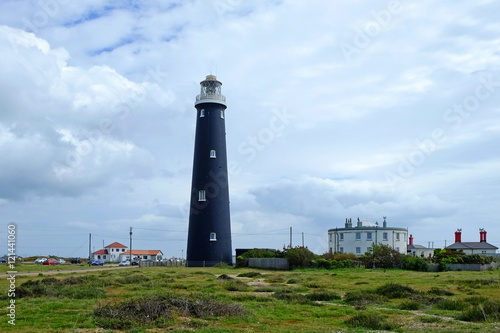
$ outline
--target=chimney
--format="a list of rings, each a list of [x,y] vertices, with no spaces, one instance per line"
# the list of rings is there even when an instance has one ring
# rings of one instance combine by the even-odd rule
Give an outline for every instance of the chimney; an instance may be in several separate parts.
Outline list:
[[[480,230],[479,228],[480,232],[480,242],[486,242],[486,232],[485,230],[481,228]]]
[[[386,216],[384,216],[383,219],[383,228],[386,228],[387,227]]]
[[[455,243],[461,243],[461,229],[457,229],[457,231],[455,233]]]
[[[362,227],[362,222],[361,222],[359,217],[358,216],[357,222],[357,226],[358,228]]]
[[[409,245],[413,245],[413,238],[412,234],[410,234],[409,241]]]

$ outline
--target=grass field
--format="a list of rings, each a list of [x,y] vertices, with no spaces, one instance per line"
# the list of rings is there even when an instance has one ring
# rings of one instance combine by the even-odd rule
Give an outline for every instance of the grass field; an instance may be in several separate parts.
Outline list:
[[[2,303],[0,332],[192,332],[359,332],[382,331],[407,332],[500,332],[500,271],[472,272],[444,272],[434,273],[397,270],[376,270],[356,269],[276,271],[234,268],[134,267],[112,270],[96,269],[90,272],[63,272],[60,265],[60,271],[39,273],[31,276],[19,272],[16,277],[16,324],[14,328],[8,322],[7,312],[9,281],[4,278],[0,282],[0,299]]]

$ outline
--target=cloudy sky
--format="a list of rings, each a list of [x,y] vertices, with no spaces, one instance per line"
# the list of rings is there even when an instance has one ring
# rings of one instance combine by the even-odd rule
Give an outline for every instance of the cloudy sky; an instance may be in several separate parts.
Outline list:
[[[88,256],[89,232],[92,236],[92,251],[115,241],[128,245],[130,226],[134,234],[134,249],[161,249],[166,257],[185,255],[194,142],[195,114],[194,102],[201,81],[210,73],[217,75],[227,100],[226,124],[229,165],[233,248],[259,247],[280,248],[289,243],[289,227],[293,229],[293,245],[305,244],[318,255],[328,250],[327,230],[343,226],[346,217],[380,223],[386,215],[389,226],[406,227],[420,245],[440,247],[453,243],[456,228],[463,228],[462,241],[479,241],[479,228],[486,228],[488,242],[500,247],[499,205],[500,201],[500,42],[499,3],[494,1],[293,1],[193,0],[189,1],[53,0],[2,0],[0,4],[0,217],[6,254],[7,224],[16,223],[18,231],[17,248],[20,255]]]

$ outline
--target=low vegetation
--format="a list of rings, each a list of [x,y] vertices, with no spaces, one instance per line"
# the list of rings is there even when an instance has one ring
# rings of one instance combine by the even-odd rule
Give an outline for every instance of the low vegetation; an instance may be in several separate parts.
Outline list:
[[[16,281],[16,332],[158,332],[163,331],[186,332],[190,331],[205,332],[315,332],[328,331],[351,332],[385,331],[406,332],[496,332],[500,330],[500,295],[498,291],[500,280],[500,271],[472,272],[446,272],[434,273],[394,269],[338,268],[311,268],[283,271],[225,267],[204,268],[160,267],[139,268],[131,267],[124,269],[61,273],[56,272],[52,275],[18,275]],[[11,328],[6,320],[0,322],[0,331],[7,331]],[[8,289],[8,281],[4,279],[0,281],[0,288]],[[4,303],[8,300],[7,293],[1,293],[0,298]],[[0,316],[6,318],[7,311],[4,306],[0,311]],[[352,260],[348,258],[328,259],[324,260]]]

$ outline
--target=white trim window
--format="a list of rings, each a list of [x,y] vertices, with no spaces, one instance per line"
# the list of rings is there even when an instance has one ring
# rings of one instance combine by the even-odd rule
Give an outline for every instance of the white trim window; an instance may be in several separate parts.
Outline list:
[[[202,109],[200,111],[200,118],[203,117],[205,117],[205,111],[206,110]]]
[[[357,232],[355,238],[357,240],[361,240],[361,233]]]
[[[224,110],[221,110],[220,113],[220,118],[223,119],[224,119]]]
[[[385,232],[383,234],[383,240],[386,240],[387,242],[388,238],[388,234],[389,233]]]
[[[206,191],[204,190],[199,190],[199,196],[198,201],[206,201]]]
[[[367,234],[367,240],[372,240],[372,234],[373,233],[369,232]]]
[[[210,235],[210,241],[217,241],[216,233],[215,232],[211,232]]]
[[[215,159],[216,157],[216,151],[214,150],[210,150],[210,158],[211,158]]]
[[[339,238],[342,242],[344,239],[344,233],[339,233]]]
[[[361,254],[361,247],[356,247],[356,254]]]

